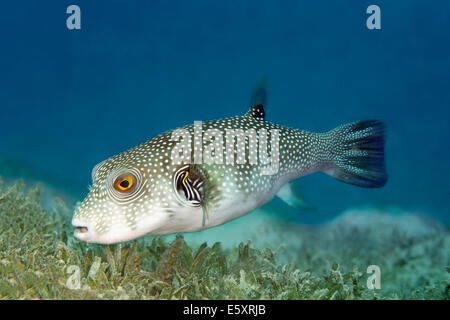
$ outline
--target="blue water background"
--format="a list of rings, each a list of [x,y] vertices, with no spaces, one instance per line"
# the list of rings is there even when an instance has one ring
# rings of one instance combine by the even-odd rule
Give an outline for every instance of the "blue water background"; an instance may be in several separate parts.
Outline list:
[[[87,192],[92,166],[110,156],[134,146],[166,130],[198,120],[207,120],[243,114],[247,109],[251,91],[264,73],[268,78],[268,121],[312,131],[325,131],[347,122],[370,118],[384,119],[388,129],[386,156],[389,181],[383,189],[364,189],[344,184],[322,174],[315,174],[298,180],[308,200],[318,207],[318,211],[298,214],[298,220],[306,224],[330,219],[347,208],[362,205],[391,205],[432,215],[446,222],[450,221],[449,119],[450,113],[450,1],[342,1],[238,1],[234,0],[170,1],[77,1],[14,1],[3,3],[0,12],[0,119],[1,123],[0,154],[24,161],[74,191],[75,197],[81,200]],[[74,3],[81,7],[83,29],[72,32],[66,28],[66,7]],[[367,30],[365,9],[373,3],[381,7],[382,30]],[[278,199],[269,206],[290,211]]]

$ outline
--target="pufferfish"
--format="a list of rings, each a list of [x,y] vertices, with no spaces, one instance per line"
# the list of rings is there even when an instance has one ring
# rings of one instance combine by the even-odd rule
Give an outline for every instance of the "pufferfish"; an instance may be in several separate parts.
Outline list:
[[[76,228],[74,234],[77,239],[88,242],[108,244],[132,240],[142,236],[192,232],[220,225],[246,214],[270,201],[276,196],[290,204],[295,204],[294,191],[290,181],[315,172],[322,172],[345,183],[368,188],[383,187],[387,180],[384,157],[385,125],[380,120],[367,120],[346,124],[324,133],[315,133],[271,123],[265,119],[266,92],[264,82],[252,94],[250,110],[242,115],[201,123],[201,127],[191,124],[165,132],[133,148],[111,157],[96,165],[92,171],[92,183],[89,194],[75,210],[72,224]],[[226,137],[227,130],[237,130],[248,132],[264,132],[277,141],[260,136],[245,136],[244,152],[239,156],[237,149],[227,150],[227,143],[218,141],[221,134]],[[174,149],[181,142],[173,137],[181,129],[193,136],[200,133],[200,139],[193,138],[187,145],[193,154],[185,157],[183,162],[174,161]],[[262,155],[261,149],[252,149],[251,143],[267,143],[267,155],[272,162],[248,161],[251,155]],[[199,158],[207,157],[206,150],[221,159],[231,156],[231,161],[202,162],[194,157],[201,143],[206,146]],[[212,131],[220,134],[213,139],[206,134]],[[277,168],[265,172],[268,167]]]

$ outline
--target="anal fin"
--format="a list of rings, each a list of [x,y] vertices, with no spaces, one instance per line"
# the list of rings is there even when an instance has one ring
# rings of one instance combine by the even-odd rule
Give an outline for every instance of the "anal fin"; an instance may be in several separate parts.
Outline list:
[[[290,206],[295,208],[299,210],[306,211],[314,210],[317,209],[304,199],[303,195],[300,190],[300,188],[292,183],[286,183],[278,192],[276,195],[279,198],[284,202]]]

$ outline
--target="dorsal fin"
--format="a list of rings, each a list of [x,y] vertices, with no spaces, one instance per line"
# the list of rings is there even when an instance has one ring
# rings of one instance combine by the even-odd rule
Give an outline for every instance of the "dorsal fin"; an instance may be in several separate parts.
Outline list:
[[[265,118],[265,113],[264,106],[260,104],[259,105],[255,105],[250,107],[250,109],[246,114],[246,116],[249,116],[259,120],[264,120]]]
[[[265,120],[265,106],[267,105],[267,101],[266,76],[263,76],[261,80],[252,93],[250,101],[250,108],[246,115],[250,116],[256,119]]]
[[[267,84],[266,86],[267,81],[267,77],[264,75],[258,84],[253,91],[251,97],[250,102],[250,106],[262,105],[265,106],[267,105]]]

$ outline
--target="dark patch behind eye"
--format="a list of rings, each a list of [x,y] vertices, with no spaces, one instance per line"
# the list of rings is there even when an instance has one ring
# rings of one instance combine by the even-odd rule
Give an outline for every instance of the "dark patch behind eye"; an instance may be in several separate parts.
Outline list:
[[[194,206],[198,206],[201,204],[202,198],[201,200],[202,189],[201,187],[203,183],[199,179],[199,177],[193,176],[190,172],[188,167],[186,167],[185,170],[181,170],[177,173],[175,178],[176,180],[176,189],[183,192],[185,199],[189,202]],[[184,179],[184,184],[183,182]]]

